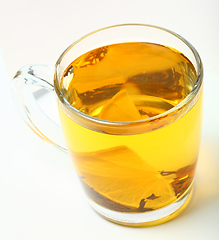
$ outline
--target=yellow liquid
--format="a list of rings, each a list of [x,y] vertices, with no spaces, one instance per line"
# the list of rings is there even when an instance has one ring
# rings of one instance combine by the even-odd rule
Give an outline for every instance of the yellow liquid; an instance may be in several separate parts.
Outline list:
[[[186,194],[193,181],[200,143],[202,97],[200,97],[190,111],[175,120],[167,115],[164,119],[165,127],[157,126],[157,122],[153,124],[145,123],[147,128],[142,127],[142,133],[123,134],[123,132],[114,134],[110,131],[101,131],[101,126],[86,127],[78,121],[73,121],[74,117],[61,103],[59,108],[62,125],[67,145],[75,167],[87,194],[94,202],[109,209],[124,212],[143,212],[155,210],[170,204]],[[144,43],[124,43],[107,46],[87,53],[74,61],[65,72],[62,82],[62,91],[69,103],[80,111],[96,118],[100,116],[109,121],[111,116],[116,117],[122,114],[109,111],[111,115],[101,114],[105,106],[112,106],[111,99],[125,90],[133,102],[139,114],[139,120],[146,119],[163,113],[179,103],[186,97],[194,85],[196,78],[195,70],[191,63],[180,53],[164,46]],[[125,112],[123,121],[130,121]]]

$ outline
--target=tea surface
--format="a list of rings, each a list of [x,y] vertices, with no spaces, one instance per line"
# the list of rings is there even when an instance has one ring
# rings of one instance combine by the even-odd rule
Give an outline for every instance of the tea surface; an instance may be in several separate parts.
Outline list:
[[[174,50],[161,45],[146,43],[121,43],[102,47],[86,53],[75,60],[66,71],[62,83],[62,89],[64,96],[72,106],[85,113],[93,117],[114,121],[129,121],[138,120],[154,116],[162,113],[170,109],[181,101],[186,97],[193,87],[196,79],[196,73],[192,63],[180,53]]]

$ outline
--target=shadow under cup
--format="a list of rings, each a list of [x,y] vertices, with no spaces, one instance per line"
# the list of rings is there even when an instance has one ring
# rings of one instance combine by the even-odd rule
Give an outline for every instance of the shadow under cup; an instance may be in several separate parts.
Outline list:
[[[54,85],[57,96],[61,123],[69,153],[91,206],[103,217],[113,222],[128,226],[151,226],[165,222],[177,216],[188,203],[191,193],[198,156],[201,134],[202,108],[202,84],[203,74],[201,59],[193,46],[180,36],[168,30],[148,25],[117,25],[94,32],[82,38],[70,46],[61,56],[56,64]],[[141,120],[122,122],[103,120],[87,115],[75,108],[68,102],[63,93],[62,84],[63,76],[70,63],[83,54],[92,50],[103,46],[127,42],[146,42],[167,46],[180,52],[192,63],[197,74],[196,81],[190,93],[177,105],[162,114]]]

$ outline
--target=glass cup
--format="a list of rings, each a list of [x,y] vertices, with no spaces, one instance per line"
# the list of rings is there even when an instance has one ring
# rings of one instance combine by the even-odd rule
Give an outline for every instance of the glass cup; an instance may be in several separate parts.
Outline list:
[[[51,143],[57,147],[69,153],[87,197],[88,201],[94,210],[108,220],[118,224],[136,227],[157,225],[170,220],[178,215],[188,203],[191,196],[193,181],[197,162],[201,136],[203,73],[202,63],[198,53],[190,43],[176,33],[156,26],[137,24],[126,24],[107,27],[91,33],[81,38],[66,49],[59,58],[54,68],[42,65],[28,65],[19,70],[13,80],[11,89],[15,104],[20,114],[28,125],[43,139]],[[185,98],[174,106],[159,114],[139,120],[119,121],[104,120],[87,114],[87,112],[77,108],[67,99],[63,89],[63,78],[66,74],[66,70],[73,61],[82,55],[97,48],[124,43],[149,43],[174,49],[188,60],[193,65],[195,74],[193,84]],[[49,110],[43,110],[38,101],[44,102],[44,98],[39,98],[46,93],[57,98],[61,128],[49,115]],[[148,76],[142,80],[141,90],[147,87]],[[157,93],[165,90],[158,88]]]

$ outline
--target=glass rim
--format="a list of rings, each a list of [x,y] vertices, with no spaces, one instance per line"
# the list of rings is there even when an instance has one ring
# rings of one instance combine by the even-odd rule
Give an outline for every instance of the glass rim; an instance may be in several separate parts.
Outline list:
[[[148,24],[129,23],[123,24],[114,25],[98,29],[87,34],[83,36],[74,42],[67,48],[65,50],[60,56],[57,61],[55,65],[54,80],[54,88],[59,99],[70,112],[72,112],[86,120],[99,124],[114,126],[126,126],[134,124],[143,123],[147,123],[153,122],[165,116],[170,115],[180,109],[187,105],[187,103],[191,102],[197,95],[202,86],[203,80],[203,66],[202,61],[199,54],[193,45],[180,35],[172,31],[165,28]],[[58,80],[58,70],[61,63],[68,51],[73,48],[76,44],[90,36],[102,31],[109,29],[121,27],[140,27],[144,27],[157,29],[167,33],[177,38],[187,46],[191,51],[194,56],[197,66],[197,72],[196,70],[197,76],[196,81],[192,89],[188,95],[179,103],[175,106],[161,114],[145,119],[143,119],[132,121],[117,121],[105,120],[90,116],[80,111],[74,107],[66,100],[61,91]]]

